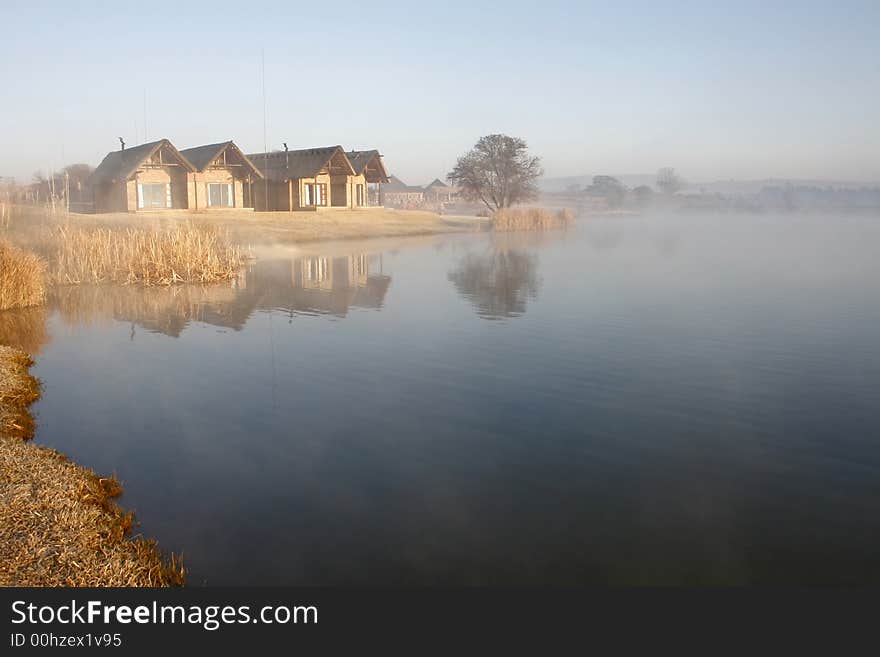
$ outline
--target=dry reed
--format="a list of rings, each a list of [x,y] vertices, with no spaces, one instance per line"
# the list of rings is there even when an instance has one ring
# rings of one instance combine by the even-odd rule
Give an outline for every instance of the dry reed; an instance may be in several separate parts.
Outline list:
[[[15,308],[22,308],[41,304],[45,297],[45,263],[37,256],[22,250],[5,240],[0,240],[0,311]]]
[[[165,558],[153,540],[128,536],[134,524],[133,514],[123,511],[113,500],[123,491],[115,478],[100,477],[93,472],[69,461],[57,451],[25,441],[34,432],[27,406],[40,396],[39,384],[28,372],[31,361],[27,355],[9,347],[0,346],[0,586],[170,586],[184,584],[185,573],[180,560],[173,555]]]
[[[107,283],[153,285],[169,285],[179,283],[203,283],[234,279],[246,257],[241,248],[229,244],[224,234],[212,228],[188,224],[164,229],[124,228],[82,228],[67,226],[57,228],[46,248],[49,256],[51,281],[57,284]]]
[[[564,208],[556,212],[552,212],[541,208],[503,208],[492,213],[491,226],[494,231],[533,231],[564,228],[569,226],[574,220],[574,216],[570,209]]]
[[[11,224],[12,210],[12,206],[8,203],[0,200],[0,229],[8,230]]]

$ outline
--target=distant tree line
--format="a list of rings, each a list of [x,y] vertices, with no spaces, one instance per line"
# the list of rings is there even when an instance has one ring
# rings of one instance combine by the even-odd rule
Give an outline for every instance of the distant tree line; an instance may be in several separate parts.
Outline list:
[[[582,188],[576,185],[566,189],[567,193],[578,196],[584,196],[594,199],[601,199],[609,209],[620,208],[627,204],[641,206],[649,205],[654,199],[655,193],[653,188],[647,185],[640,185],[630,189],[615,177],[606,175],[595,175],[592,180],[592,184]],[[671,168],[663,168],[657,172],[656,186],[667,197],[675,196],[685,185],[684,179]]]
[[[34,172],[31,181],[25,184],[18,183],[14,178],[0,178],[0,186],[4,198],[8,201],[28,203],[64,203],[68,201],[75,203],[86,202],[90,197],[90,191],[88,185],[88,179],[94,169],[91,165],[83,163],[75,163],[64,167],[47,175],[41,170]]]

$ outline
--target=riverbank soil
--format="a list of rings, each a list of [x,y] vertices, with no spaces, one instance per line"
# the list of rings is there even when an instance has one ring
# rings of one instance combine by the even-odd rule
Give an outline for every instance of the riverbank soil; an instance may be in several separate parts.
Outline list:
[[[0,345],[0,586],[169,586],[183,584],[184,574],[181,564],[175,558],[165,559],[154,542],[138,536],[128,538],[134,518],[112,500],[122,492],[119,484],[114,478],[101,478],[91,471],[73,463],[57,451],[28,442],[35,428],[27,407],[40,396],[39,383],[29,373],[30,357],[15,348]]]

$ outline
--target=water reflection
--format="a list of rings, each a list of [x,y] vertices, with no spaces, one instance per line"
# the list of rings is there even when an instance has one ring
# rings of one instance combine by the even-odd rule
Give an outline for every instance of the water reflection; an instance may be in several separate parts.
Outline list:
[[[100,472],[116,472],[125,485],[124,507],[135,510],[145,535],[186,556],[191,585],[326,585],[828,584],[879,583],[876,537],[880,535],[880,360],[877,245],[880,221],[700,217],[674,222],[652,217],[587,218],[564,235],[462,235],[422,241],[384,256],[395,277],[392,298],[380,260],[269,260],[259,263],[236,286],[163,289],[62,289],[49,322],[53,342],[44,347],[33,371],[47,386],[35,410],[41,424],[37,440]],[[339,322],[297,318],[281,331],[260,308],[290,308]],[[134,339],[114,318],[180,335],[180,339]],[[27,319],[0,321],[0,330],[28,338]],[[358,252],[382,248],[371,242],[315,246]],[[62,315],[75,322],[108,319],[107,324],[64,330]],[[507,317],[527,311],[530,317],[488,324],[474,317]],[[227,328],[186,325],[201,319]],[[385,305],[383,313],[352,310]]]
[[[36,357],[50,340],[46,324],[46,310],[42,307],[14,310],[0,311],[0,344],[14,347],[22,350]]]
[[[536,298],[540,284],[537,269],[538,262],[537,257],[524,251],[506,248],[493,248],[489,251],[481,254],[469,253],[462,257],[455,268],[448,273],[448,280],[452,282],[458,292],[473,304],[479,316],[486,319],[500,319],[518,316],[525,313],[528,300]]]
[[[252,265],[230,286],[177,286],[169,288],[149,288],[114,286],[73,286],[56,288],[51,294],[50,304],[66,322],[76,325],[87,325],[97,321],[110,320],[130,322],[151,331],[177,338],[194,321],[241,331],[255,311],[278,310],[301,314],[327,314],[344,318],[351,308],[382,308],[392,278],[382,272],[382,256],[355,254],[341,257],[307,257],[258,261]]]

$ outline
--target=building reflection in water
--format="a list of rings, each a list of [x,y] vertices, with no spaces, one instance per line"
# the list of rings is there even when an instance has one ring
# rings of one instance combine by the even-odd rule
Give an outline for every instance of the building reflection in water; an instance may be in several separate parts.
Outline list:
[[[51,292],[50,304],[68,323],[80,325],[105,320],[126,321],[151,331],[178,337],[193,320],[235,330],[241,330],[255,312],[280,310],[293,314],[346,316],[352,308],[382,309],[391,280],[383,271],[381,255],[356,254],[342,257],[304,257],[292,259],[257,261],[250,266],[230,285],[186,285],[169,287],[87,286],[58,287]]]
[[[538,258],[524,251],[507,248],[495,248],[483,254],[469,253],[460,259],[456,267],[448,273],[448,279],[462,296],[472,303],[480,317],[487,319],[500,319],[518,316],[526,312],[527,301],[537,297],[540,281],[537,272]]]

